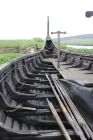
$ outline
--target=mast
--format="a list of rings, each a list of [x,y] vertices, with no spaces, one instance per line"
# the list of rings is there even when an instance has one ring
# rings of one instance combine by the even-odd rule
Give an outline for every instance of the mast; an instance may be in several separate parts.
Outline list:
[[[47,16],[47,37],[49,37],[49,16]]]

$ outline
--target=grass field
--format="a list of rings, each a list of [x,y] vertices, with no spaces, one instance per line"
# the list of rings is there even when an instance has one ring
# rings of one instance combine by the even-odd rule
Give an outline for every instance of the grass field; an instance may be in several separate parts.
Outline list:
[[[0,40],[0,48],[5,47],[23,47],[23,48],[37,44],[39,46],[37,47],[42,47],[44,44],[44,40],[43,40],[40,38],[34,38],[30,40]],[[4,54],[0,54],[0,64],[2,64],[12,60],[21,56],[25,54],[17,53],[6,53]],[[85,48],[81,49],[83,48],[80,49],[67,47],[66,43],[61,42],[61,48],[67,50],[75,52],[84,53],[93,54],[93,49],[83,49]],[[85,42],[81,40],[74,40],[74,42],[72,42],[72,44],[88,45],[93,45],[93,40],[86,40]],[[55,42],[54,42],[55,44],[57,43]],[[70,45],[71,43],[71,42],[69,43]],[[79,43],[76,43],[77,42]]]
[[[3,54],[0,54],[0,64],[7,63],[5,62],[11,61],[16,58],[23,56],[25,54],[17,53],[7,53]]]
[[[44,40],[40,38],[32,38],[34,39],[24,40],[26,39],[22,40],[0,40],[0,48],[6,47],[4,48],[9,47],[11,48],[12,47],[22,47],[23,48],[35,45],[36,45],[36,43],[39,48],[43,46],[44,42]]]
[[[44,42],[44,40],[40,38],[32,38],[34,39],[24,40],[0,40],[0,48],[8,48],[6,47],[11,48],[11,47],[14,48],[12,47],[25,48],[31,46],[35,46],[37,43],[38,48],[41,48],[43,46]],[[0,54],[0,64],[2,64],[12,60],[23,55],[24,54],[18,53],[3,53],[5,54]]]

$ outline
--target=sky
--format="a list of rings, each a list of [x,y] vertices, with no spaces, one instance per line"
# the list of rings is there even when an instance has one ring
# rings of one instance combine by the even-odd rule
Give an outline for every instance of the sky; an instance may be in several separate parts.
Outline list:
[[[47,29],[46,25],[47,21],[47,16],[51,17],[50,18],[50,33],[58,30],[62,31],[66,31],[68,33],[65,35],[61,35],[62,37],[75,35],[84,34],[93,33],[93,17],[91,18],[86,18],[85,16],[85,12],[88,10],[93,10],[93,0],[0,0],[0,39],[30,39],[34,37],[37,37],[46,38]],[[56,37],[56,35],[51,35],[51,37]]]

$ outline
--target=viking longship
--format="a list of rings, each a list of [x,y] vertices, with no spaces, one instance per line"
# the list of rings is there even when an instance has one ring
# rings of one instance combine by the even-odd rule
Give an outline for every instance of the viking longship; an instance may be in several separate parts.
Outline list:
[[[49,29],[48,31],[45,43],[41,50],[33,54],[24,56],[17,59],[11,62],[4,67],[0,71],[0,139],[3,140],[66,140],[88,140],[93,139],[93,56],[83,54],[75,53],[61,49],[58,49],[54,44],[52,40],[49,35]],[[58,68],[58,62],[61,65]],[[59,60],[58,57],[58,52],[59,54]]]

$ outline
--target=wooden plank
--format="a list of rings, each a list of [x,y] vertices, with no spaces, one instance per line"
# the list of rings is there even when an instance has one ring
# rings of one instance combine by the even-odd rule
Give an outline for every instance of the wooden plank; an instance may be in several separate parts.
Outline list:
[[[80,70],[80,68],[68,68],[73,65],[65,65],[64,66],[65,62],[60,62],[60,67],[58,70],[57,65],[57,59],[51,58],[49,58],[44,61],[48,61],[52,62],[55,67],[60,73],[64,78],[65,79],[78,81],[82,81],[86,82],[91,83],[93,82],[93,74],[85,74],[89,72],[91,71],[86,70],[88,71],[84,70]]]

